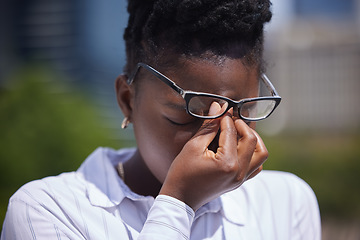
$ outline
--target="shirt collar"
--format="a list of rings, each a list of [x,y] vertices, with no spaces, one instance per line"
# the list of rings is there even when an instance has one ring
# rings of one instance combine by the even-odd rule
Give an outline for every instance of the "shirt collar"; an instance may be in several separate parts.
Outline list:
[[[224,194],[220,197],[222,205],[222,213],[226,220],[227,220],[232,223],[239,225],[244,225],[246,221],[247,217],[247,212],[245,208],[246,204],[246,200],[245,195],[241,186],[239,188],[232,191]]]
[[[100,147],[93,152],[84,162],[77,171],[77,174],[82,175],[86,182],[87,197],[92,205],[106,208],[115,206],[120,204],[123,199],[127,197],[133,200],[144,200],[149,198],[147,197],[141,196],[131,191],[118,175],[115,166],[120,162],[124,162],[130,159],[136,149],[122,149],[117,151],[109,148],[104,148]]]
[[[208,203],[203,206],[196,211],[195,218],[196,219],[205,214],[220,213],[225,219],[231,223],[238,225],[244,225],[246,217],[245,214],[247,213],[240,207],[243,206],[241,197],[236,199],[234,195],[238,195],[238,193],[234,194],[233,195],[231,192],[224,194]],[[234,191],[239,191],[239,189]]]
[[[202,206],[196,211],[195,215],[195,219],[199,218],[200,217],[205,214],[212,213],[218,213],[222,208],[222,204],[220,198],[217,198]]]

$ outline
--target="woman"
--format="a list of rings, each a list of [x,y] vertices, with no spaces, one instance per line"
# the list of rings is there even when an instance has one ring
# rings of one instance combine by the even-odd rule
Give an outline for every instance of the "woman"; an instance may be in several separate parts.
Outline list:
[[[133,124],[138,149],[123,149],[118,151],[100,147],[86,160],[77,172],[67,173],[32,182],[24,186],[11,198],[2,234],[2,239],[212,239],[320,239],[320,221],[316,198],[308,185],[298,178],[288,173],[266,171],[260,172],[268,154],[265,145],[255,130],[256,121],[267,118],[279,104],[281,99],[271,83],[264,74],[262,57],[263,47],[263,25],[271,19],[270,2],[265,0],[175,0],[129,0],[129,22],[125,32],[127,63],[124,74],[119,76],[116,82],[117,101],[125,117],[122,127]]]

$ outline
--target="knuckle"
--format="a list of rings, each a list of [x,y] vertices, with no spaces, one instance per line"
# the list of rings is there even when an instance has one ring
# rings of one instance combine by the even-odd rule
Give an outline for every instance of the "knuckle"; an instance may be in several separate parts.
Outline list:
[[[259,157],[265,161],[269,156],[269,154],[268,150],[264,149],[258,153]]]
[[[245,143],[255,147],[258,141],[258,139],[254,133],[250,131],[249,131],[245,133],[238,139],[242,142],[246,142]]]
[[[254,146],[256,146],[258,140],[255,134],[251,133],[249,135],[248,133],[247,140],[249,143],[250,144]]]
[[[229,161],[224,160],[221,166],[222,173],[223,172],[227,174],[231,174],[239,172],[238,171],[238,163],[234,161],[228,160]]]

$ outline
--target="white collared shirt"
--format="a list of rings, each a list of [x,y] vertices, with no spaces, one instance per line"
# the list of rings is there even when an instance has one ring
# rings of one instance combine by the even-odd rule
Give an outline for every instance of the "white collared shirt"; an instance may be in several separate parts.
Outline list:
[[[115,167],[119,161],[125,162],[134,154],[134,149],[125,149],[117,151],[106,148],[100,148],[91,154],[76,172],[64,173],[58,176],[46,178],[28,183],[19,189],[10,200],[0,239],[129,239],[150,240],[167,239],[171,240],[198,239],[240,239],[253,240],[260,239],[287,240],[292,239],[321,240],[321,232],[319,211],[315,195],[309,186],[303,181],[292,174],[274,171],[263,171],[254,178],[246,182],[239,188],[223,195],[200,208],[196,213],[183,202],[168,196],[160,195],[155,199],[149,196],[141,196],[131,191],[118,176]]]

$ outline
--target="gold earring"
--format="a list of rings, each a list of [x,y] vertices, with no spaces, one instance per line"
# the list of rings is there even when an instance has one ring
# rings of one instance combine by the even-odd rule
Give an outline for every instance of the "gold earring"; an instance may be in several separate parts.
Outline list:
[[[128,126],[130,122],[129,118],[127,117],[125,117],[122,122],[121,127],[122,129],[126,129]]]

